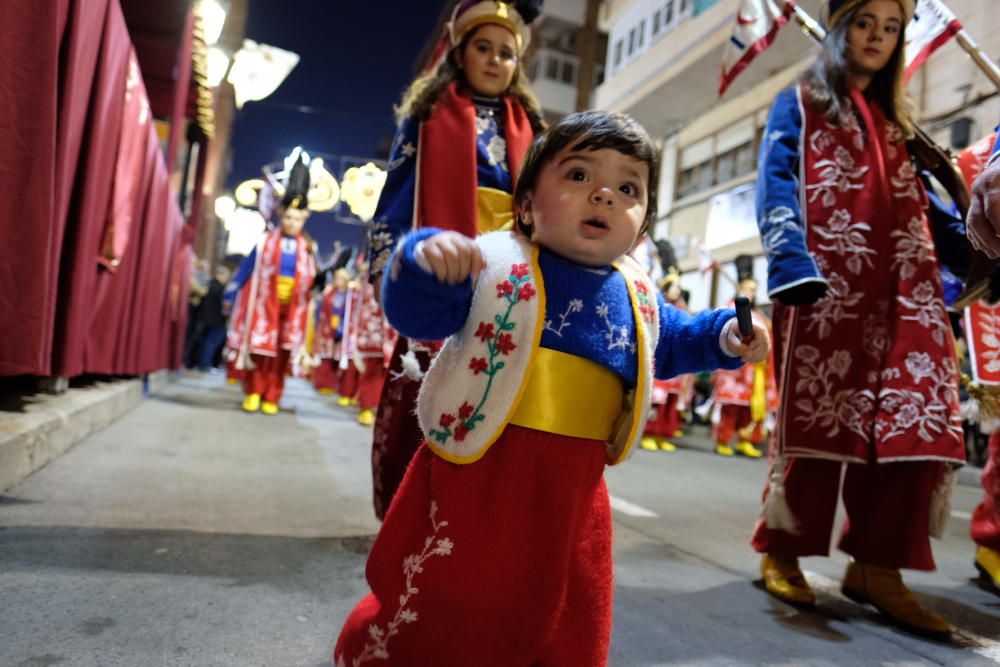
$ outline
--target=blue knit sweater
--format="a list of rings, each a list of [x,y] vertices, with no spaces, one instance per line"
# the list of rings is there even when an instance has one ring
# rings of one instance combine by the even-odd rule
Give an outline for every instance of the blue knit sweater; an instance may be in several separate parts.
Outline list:
[[[593,360],[614,372],[631,388],[637,381],[637,335],[626,284],[622,275],[611,267],[595,268],[581,266],[543,248],[539,256],[546,297],[546,312],[540,346]],[[420,339],[442,339],[460,330],[468,317],[472,298],[472,280],[456,286],[445,285],[418,266],[414,258],[415,245],[441,230],[426,227],[409,234],[395,251],[391,264],[396,279],[382,281],[383,308],[388,321],[405,336]],[[734,369],[742,365],[742,360],[727,355],[720,347],[720,337],[727,322],[736,315],[732,309],[705,311],[694,316],[666,304],[659,294],[660,336],[656,349],[654,375],[662,379],[688,373],[719,368]]]

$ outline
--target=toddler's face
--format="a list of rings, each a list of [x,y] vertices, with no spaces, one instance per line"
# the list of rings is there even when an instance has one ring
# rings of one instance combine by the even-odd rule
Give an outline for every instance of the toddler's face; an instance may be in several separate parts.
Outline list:
[[[526,198],[521,211],[524,222],[534,227],[536,241],[542,246],[574,262],[587,266],[605,266],[627,253],[636,241],[646,214],[648,191],[649,169],[646,163],[612,149],[574,151],[577,141],[558,152],[540,171],[536,187]]]

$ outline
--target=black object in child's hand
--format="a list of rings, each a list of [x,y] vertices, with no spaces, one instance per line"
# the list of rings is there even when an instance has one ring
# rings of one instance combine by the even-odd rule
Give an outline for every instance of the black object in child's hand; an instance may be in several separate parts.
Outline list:
[[[738,296],[735,300],[736,314],[739,332],[743,342],[748,343],[752,341],[754,337],[752,322],[750,302],[748,298],[744,296]]]

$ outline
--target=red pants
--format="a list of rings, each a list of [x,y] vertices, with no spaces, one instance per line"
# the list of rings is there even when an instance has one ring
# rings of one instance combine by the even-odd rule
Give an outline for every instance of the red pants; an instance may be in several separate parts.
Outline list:
[[[410,466],[371,551],[365,571],[373,592],[359,602],[343,626],[333,656],[348,666],[381,656],[373,665],[454,667],[605,666],[611,634],[612,602],[611,517],[607,490],[603,479],[604,443],[561,436],[510,426],[480,461],[465,466],[448,463],[421,445]]]
[[[360,409],[373,409],[377,407],[382,390],[386,373],[382,357],[364,358],[365,368],[358,381],[357,396]]]
[[[423,437],[416,415],[417,398],[421,383],[402,374],[402,358],[410,348],[406,337],[400,337],[395,346],[388,370],[390,380],[383,383],[376,423],[373,430],[372,457],[373,503],[375,514],[380,519],[384,518],[408,467],[422,441]],[[431,355],[424,351],[415,351],[415,355],[425,371],[429,366]]]
[[[348,362],[347,368],[341,370],[337,392],[340,396],[345,397],[352,398],[356,396],[358,388],[359,373],[353,363]]]
[[[318,390],[322,389],[337,390],[339,382],[339,374],[338,361],[327,358],[323,358],[320,364],[313,372],[313,379],[314,387]]]
[[[672,437],[682,426],[679,412],[676,406],[680,396],[672,393],[668,395],[666,403],[658,405],[653,404],[652,408],[655,412],[655,417],[647,422],[644,434],[657,437]]]
[[[751,543],[758,552],[790,557],[828,555],[838,497],[842,493],[847,516],[839,544],[840,549],[862,563],[897,569],[935,570],[928,529],[931,499],[943,471],[943,464],[935,461],[923,461],[877,464],[848,464],[843,475],[843,487],[841,492],[842,463],[823,459],[791,458],[784,480],[789,505],[799,524],[801,535],[793,535],[784,531],[768,529],[759,519]]]
[[[996,551],[1000,551],[1000,430],[991,435],[988,448],[988,460],[981,479],[984,490],[984,499],[975,509],[972,516],[971,533],[973,540],[980,545]]]
[[[290,351],[282,348],[275,357],[254,354],[250,356],[256,368],[246,372],[244,383],[245,394],[260,394],[263,401],[278,404],[283,393],[285,375],[288,367],[290,356]]]
[[[744,428],[752,423],[750,407],[742,405],[728,404],[722,404],[720,411],[720,421],[716,428],[716,441],[728,444],[740,429]],[[763,443],[765,439],[761,425],[757,425],[754,429],[749,440],[755,444]]]

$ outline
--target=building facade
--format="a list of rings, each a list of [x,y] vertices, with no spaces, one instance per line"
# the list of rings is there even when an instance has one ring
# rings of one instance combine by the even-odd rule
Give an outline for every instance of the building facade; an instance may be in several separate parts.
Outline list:
[[[772,100],[783,89],[792,84],[815,57],[816,47],[793,22],[780,31],[773,45],[750,64],[721,99],[717,95],[723,51],[735,21],[739,0],[608,0],[602,5],[601,25],[609,34],[605,81],[596,91],[595,106],[631,113],[662,143],[662,174],[659,189],[660,210],[653,237],[672,240],[682,268],[682,285],[692,292],[691,307],[697,309],[721,305],[732,299],[735,274],[732,259],[741,253],[754,256],[759,302],[766,303],[766,264],[758,236],[753,206],[758,147]],[[908,86],[921,124],[941,144],[959,150],[990,131],[1000,119],[1000,99],[995,88],[953,40],[932,55]],[[1000,54],[1000,15],[978,0],[945,0],[987,54]],[[811,15],[818,18],[819,0],[804,0],[796,3]],[[704,270],[712,261],[720,267],[718,271]]]

